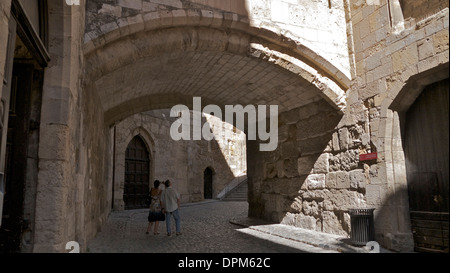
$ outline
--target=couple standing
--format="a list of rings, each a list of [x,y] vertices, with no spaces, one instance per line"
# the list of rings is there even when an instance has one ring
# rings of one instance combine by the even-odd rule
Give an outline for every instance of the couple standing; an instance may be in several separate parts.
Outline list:
[[[151,198],[150,209],[148,219],[149,224],[146,233],[147,235],[150,231],[153,223],[155,223],[154,231],[154,235],[158,235],[160,233],[158,231],[159,221],[166,221],[166,225],[167,235],[170,236],[171,234],[171,216],[173,216],[175,221],[176,227],[176,235],[181,235],[180,226],[180,217],[179,213],[180,201],[180,195],[176,190],[172,188],[172,184],[170,180],[166,180],[164,183],[165,187],[165,190],[158,189],[161,184],[159,180],[154,180],[154,186],[151,190],[150,194]]]

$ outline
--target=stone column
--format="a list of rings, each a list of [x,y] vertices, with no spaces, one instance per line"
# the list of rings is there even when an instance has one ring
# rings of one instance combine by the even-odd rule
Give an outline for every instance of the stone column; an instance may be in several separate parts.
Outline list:
[[[402,9],[399,0],[389,0],[390,6],[391,22],[394,33],[399,33],[405,29]]]
[[[75,239],[75,209],[73,201],[76,190],[76,180],[72,175],[73,165],[70,161],[71,130],[79,130],[71,128],[71,108],[74,104],[74,100],[78,97],[80,64],[82,27],[79,22],[85,22],[80,12],[84,10],[83,6],[69,6],[62,1],[54,0],[48,2],[49,12],[49,51],[51,59],[48,67],[45,71],[43,90],[39,152],[39,169],[36,202],[36,215],[34,252],[63,252],[67,242]]]

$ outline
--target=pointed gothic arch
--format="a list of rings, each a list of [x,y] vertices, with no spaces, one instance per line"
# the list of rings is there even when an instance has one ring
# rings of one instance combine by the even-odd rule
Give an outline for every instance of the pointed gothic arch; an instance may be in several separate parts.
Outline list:
[[[147,145],[144,140],[140,135],[136,135],[128,144],[125,154],[125,167],[124,190],[123,194],[124,206],[125,209],[138,209],[146,207],[145,201],[149,191],[150,171],[150,153]]]

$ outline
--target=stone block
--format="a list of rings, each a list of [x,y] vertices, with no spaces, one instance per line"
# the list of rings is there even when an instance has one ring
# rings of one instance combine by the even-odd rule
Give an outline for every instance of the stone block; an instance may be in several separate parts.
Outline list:
[[[299,175],[308,175],[312,173],[316,157],[314,156],[305,156],[298,158],[298,171]]]
[[[283,161],[283,175],[290,178],[298,176],[298,160],[297,160],[294,158],[288,158]]]
[[[187,25],[199,25],[200,21],[202,15],[200,10],[195,10],[189,9],[191,10],[187,10],[186,15],[187,13]]]
[[[201,12],[200,25],[209,26],[213,22],[214,16],[214,12],[209,10],[201,10]]]
[[[366,196],[367,204],[370,206],[377,206],[382,205],[381,200],[380,193],[380,189],[379,185],[375,185],[370,184],[366,185]]]
[[[355,191],[348,190],[344,189],[335,190],[326,190],[322,192],[322,198],[331,202],[334,207],[338,210],[345,211],[352,208],[361,208],[366,206],[366,200],[364,195]],[[327,206],[331,206],[329,203]]]
[[[334,134],[333,132],[332,139],[332,146],[334,151],[338,151],[340,150],[339,141],[339,136],[337,132],[335,132]]]
[[[329,169],[329,154],[327,153],[323,153],[325,154],[321,154],[317,160],[314,165],[314,173],[328,173]]]
[[[357,169],[359,170],[354,170],[349,172],[350,188],[353,189],[358,189],[365,188],[365,176],[363,170]]]
[[[323,232],[328,233],[347,236],[347,234],[342,228],[340,219],[336,216],[336,214],[331,211],[323,211],[322,214],[322,224]]]
[[[306,184],[307,182],[307,187],[309,190],[324,189],[325,187],[325,174],[311,174],[307,177]]]
[[[170,6],[172,7],[181,9],[183,6],[182,2],[179,0],[150,0],[151,3],[154,3],[164,5]]]
[[[328,189],[332,189],[336,188],[336,172],[330,172],[326,174],[326,188]]]
[[[143,15],[144,26],[146,30],[149,30],[154,29],[160,26],[161,22],[160,21],[160,13],[156,11],[154,12],[150,12]]]
[[[40,160],[50,159],[51,160],[67,160],[68,153],[66,145],[69,137],[69,130],[67,126],[58,124],[54,124],[50,125],[41,125],[41,139],[46,141],[41,142],[39,149]]]
[[[349,141],[350,141],[349,136],[348,129],[345,127],[338,130],[339,136],[339,145],[340,149],[348,149]]]
[[[300,108],[299,107],[298,114],[299,118],[304,119],[306,119],[310,117],[311,116],[316,115],[319,111],[320,110],[318,106],[316,104],[312,103],[313,104],[309,104]]]
[[[278,160],[276,164],[277,173],[277,177],[281,178],[285,176],[284,169],[284,160]]]
[[[299,120],[300,118],[304,118],[299,115],[299,111],[298,109],[295,109],[288,111],[281,114],[279,118],[280,118],[280,123],[287,124],[296,124]]]
[[[102,8],[97,12],[100,14],[104,14],[116,17],[120,17],[122,12],[122,7],[118,6],[114,6],[106,4],[102,4]]]
[[[160,20],[161,24],[161,26],[172,26],[173,22],[173,18],[172,13],[171,11],[164,10],[160,10],[159,13]]]
[[[173,25],[186,25],[187,23],[187,18],[186,11],[184,10],[173,10],[172,13],[173,21]]]
[[[302,198],[300,197],[295,197],[293,202],[291,203],[290,208],[291,212],[298,213],[302,212],[303,204]]]
[[[383,184],[387,183],[386,178],[387,178],[386,173],[386,168],[385,164],[375,164],[370,166],[369,174],[370,184],[374,184],[372,185],[379,184]]]
[[[275,165],[276,164],[270,163],[266,163],[264,172],[265,174],[264,178],[274,178],[277,174],[277,169]]]
[[[320,213],[318,203],[314,200],[310,202],[308,201],[303,201],[302,207],[304,215],[310,215],[316,217],[318,217]]]
[[[435,51],[438,53],[449,50],[449,33],[448,29],[445,29],[433,35],[433,40]]]
[[[114,41],[114,40],[119,38],[120,36],[120,32],[119,27],[117,24],[117,22],[112,22],[101,26],[100,28],[102,32],[104,35],[106,42]]]
[[[118,0],[117,4],[122,7],[138,10],[142,10],[142,0]]]
[[[313,230],[316,230],[317,226],[317,220],[316,218],[312,216],[308,216],[301,213],[300,215],[299,213],[295,219],[295,226],[302,228]]]
[[[280,125],[278,129],[278,142],[281,143],[286,141],[290,138],[289,137],[290,126],[286,125]]]
[[[348,173],[344,171],[339,171],[337,172],[336,173],[336,188],[341,189],[349,189],[350,187],[350,182]]]
[[[289,4],[283,1],[277,0],[272,0],[271,3],[271,10],[270,8],[271,16],[271,20],[274,22],[288,23],[289,16]]]
[[[432,39],[428,38],[418,43],[418,54],[419,60],[422,60],[430,57],[434,55],[435,53],[434,49],[434,45]]]
[[[138,15],[131,17],[127,17],[129,33],[135,33],[144,30],[144,23],[143,18],[141,14],[138,14]]]
[[[158,4],[154,3],[150,3],[145,1],[143,1],[142,6],[142,11],[145,12],[153,12],[157,11],[158,7]]]

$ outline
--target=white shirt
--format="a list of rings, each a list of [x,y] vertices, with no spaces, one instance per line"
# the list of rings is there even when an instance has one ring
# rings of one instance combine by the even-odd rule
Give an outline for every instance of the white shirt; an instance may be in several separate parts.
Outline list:
[[[178,200],[180,197],[179,193],[174,189],[171,187],[167,187],[163,192],[161,196],[161,201],[163,202],[164,208],[166,212],[172,212],[178,209]]]

